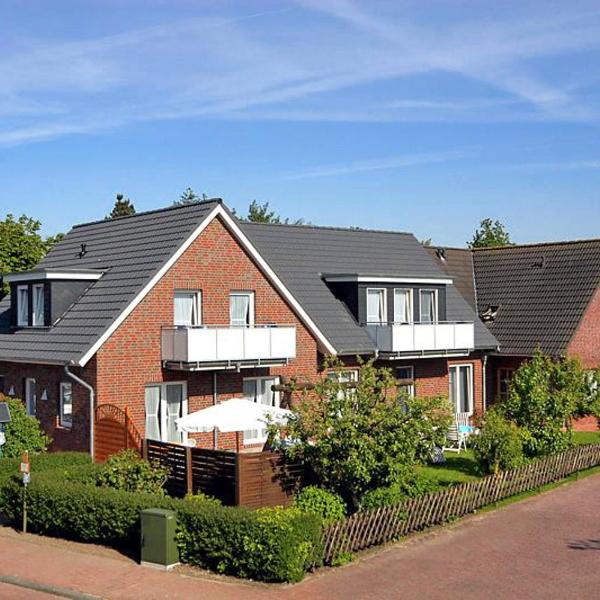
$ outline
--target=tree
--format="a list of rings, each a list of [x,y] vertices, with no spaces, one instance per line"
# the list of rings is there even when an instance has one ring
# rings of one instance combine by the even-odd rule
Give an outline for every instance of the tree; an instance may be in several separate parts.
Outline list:
[[[181,195],[180,198],[172,203],[175,205],[183,205],[194,204],[207,199],[207,195],[203,193],[199,197],[191,187],[187,187]]]
[[[289,218],[282,219],[275,211],[269,209],[269,202],[260,205],[256,200],[252,200],[249,206],[247,217],[244,220],[252,222],[282,224],[289,224]],[[304,219],[298,219],[292,223],[299,226],[304,223]]]
[[[29,416],[26,411],[24,403],[20,399],[4,397],[0,393],[0,399],[4,402],[8,402],[11,419],[11,421],[5,425],[5,434],[6,442],[2,449],[3,456],[13,458],[20,457],[23,452],[27,450],[31,454],[36,454],[45,451],[52,441],[42,430],[39,421],[34,417]]]
[[[361,365],[358,380],[353,389],[343,382],[341,363],[327,360],[327,366],[335,369],[336,377],[326,377],[317,382],[313,391],[305,395],[291,407],[295,413],[279,432],[298,442],[292,446],[282,444],[282,448],[293,460],[301,459],[318,485],[341,496],[350,508],[356,509],[367,491],[379,488],[415,480],[415,467],[424,455],[430,456],[434,446],[442,444],[449,424],[450,409],[446,399],[430,400],[404,398],[399,402],[395,379],[389,369],[376,369],[371,361]]]
[[[115,219],[120,217],[129,216],[136,214],[135,208],[133,204],[129,198],[124,198],[123,194],[120,193],[116,195],[116,200],[111,213],[107,215],[106,220]]]
[[[499,220],[493,221],[489,218],[482,220],[479,227],[475,232],[472,241],[468,243],[469,248],[473,249],[478,248],[488,248],[512,245],[509,234],[504,225]]]
[[[17,219],[11,214],[7,214],[5,220],[0,222],[0,273],[20,272],[32,269],[43,257],[54,243],[63,237],[63,233],[52,237],[43,238],[39,233],[41,226],[40,222],[24,215]],[[4,284],[0,291],[0,297],[8,292],[9,286]]]

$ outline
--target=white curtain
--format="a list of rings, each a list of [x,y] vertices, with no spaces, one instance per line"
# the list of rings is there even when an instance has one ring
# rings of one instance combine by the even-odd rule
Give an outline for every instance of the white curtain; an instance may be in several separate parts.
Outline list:
[[[60,388],[61,396],[61,425],[67,427],[71,427],[72,423],[72,384],[68,383],[62,383]]]
[[[18,293],[17,297],[18,303],[18,326],[27,326],[28,324],[29,311],[28,304],[28,290],[26,286],[22,288],[18,288]]]
[[[160,386],[149,386],[145,388],[145,410],[146,414],[145,427],[145,433],[147,438],[160,441],[161,437],[160,432],[159,411],[160,407]]]
[[[421,322],[426,323],[431,323],[435,321],[434,315],[435,307],[435,297],[433,291],[426,291],[421,293]]]
[[[33,305],[32,324],[35,326],[44,326],[44,287],[41,285],[37,285],[33,287]]]
[[[367,322],[373,324],[382,324],[386,322],[385,309],[385,290],[376,289],[374,290],[368,290],[367,299]]]
[[[175,294],[174,301],[174,324],[177,326],[191,326],[195,325],[195,312],[194,308],[195,300],[195,293],[178,293]]]
[[[183,387],[179,384],[166,386],[166,400],[167,404],[166,409],[166,417],[167,439],[168,442],[181,443],[182,439],[182,433],[177,431],[175,420],[182,416]]]
[[[408,323],[411,321],[410,316],[410,291],[405,289],[395,289],[394,314],[394,323]]]
[[[250,325],[250,296],[246,294],[232,294],[230,297],[230,322],[231,326],[243,326]]]

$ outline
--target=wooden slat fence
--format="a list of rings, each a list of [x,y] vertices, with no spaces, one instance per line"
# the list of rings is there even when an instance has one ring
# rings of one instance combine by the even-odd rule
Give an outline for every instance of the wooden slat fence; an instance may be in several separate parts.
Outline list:
[[[224,504],[257,508],[265,506],[285,505],[290,501],[293,493],[299,486],[304,473],[303,467],[298,464],[287,464],[281,454],[269,452],[242,453],[190,447],[151,440],[144,440],[143,449],[143,456],[151,461],[156,461],[169,468],[169,479],[166,486],[170,494],[180,496],[193,492],[202,492],[220,499]]]
[[[490,475],[478,480],[453,486],[440,491],[407,500],[397,505],[356,513],[345,519],[326,528],[323,533],[324,558],[326,565],[342,553],[359,551],[374,545],[381,544],[470,513],[482,507],[561,479],[575,472],[600,465],[600,444],[575,447],[564,452],[537,460],[523,466],[494,475]]]
[[[110,456],[126,449],[132,449],[141,452],[142,438],[130,418],[128,408],[124,410],[112,404],[102,404],[97,407],[95,413],[95,430],[94,461],[103,462]]]

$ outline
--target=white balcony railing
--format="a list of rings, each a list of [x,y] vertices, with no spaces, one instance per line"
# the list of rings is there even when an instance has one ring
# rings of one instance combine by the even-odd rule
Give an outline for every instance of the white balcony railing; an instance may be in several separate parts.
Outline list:
[[[296,329],[292,326],[266,326],[244,327],[210,326],[185,327],[162,328],[162,361],[184,363],[233,363],[238,362],[288,360],[296,357]]]
[[[415,323],[367,325],[367,330],[379,351],[402,354],[419,353],[433,353],[438,352],[443,353],[461,350],[469,350],[474,348],[474,324],[470,322],[439,322],[437,323]]]

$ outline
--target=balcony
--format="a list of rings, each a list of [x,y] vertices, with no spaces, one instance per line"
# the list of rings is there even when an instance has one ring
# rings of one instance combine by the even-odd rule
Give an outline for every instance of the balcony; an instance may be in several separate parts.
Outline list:
[[[179,370],[200,370],[237,369],[247,367],[269,366],[285,364],[296,356],[296,329],[292,326],[266,326],[244,327],[210,326],[185,327],[163,327],[162,334],[162,360],[166,367]]]
[[[474,324],[470,322],[440,322],[436,323],[414,323],[367,325],[367,331],[381,353],[390,354],[390,358],[396,357],[400,358],[411,357],[466,355],[474,348]]]

